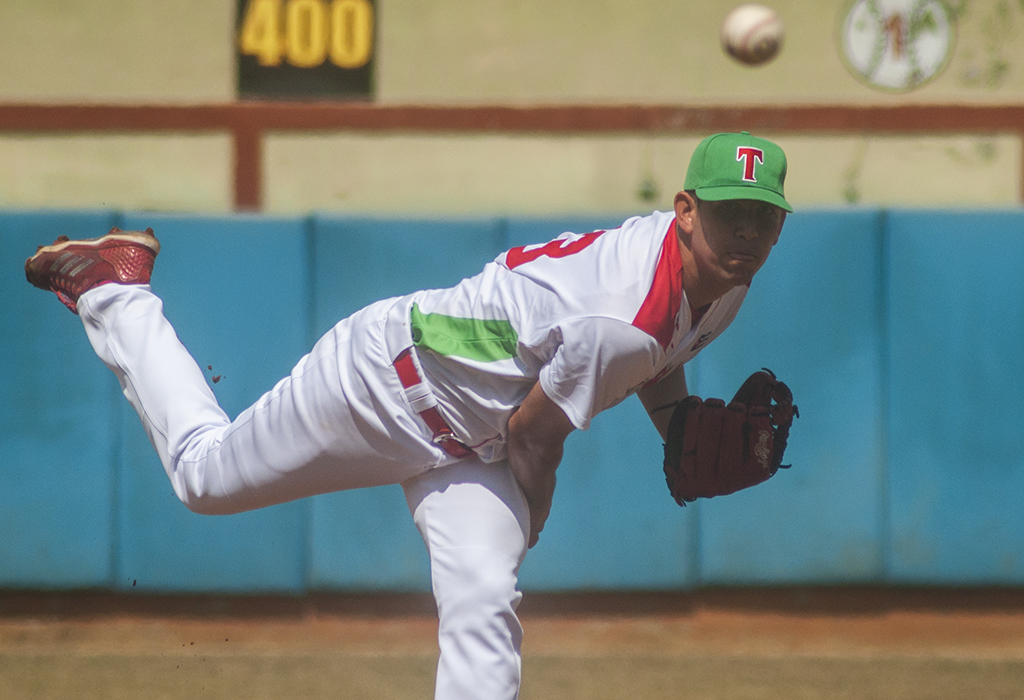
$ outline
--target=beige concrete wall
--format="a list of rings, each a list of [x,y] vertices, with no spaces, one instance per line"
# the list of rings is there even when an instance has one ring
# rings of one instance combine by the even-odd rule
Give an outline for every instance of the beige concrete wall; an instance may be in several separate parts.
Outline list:
[[[871,89],[847,72],[836,45],[837,26],[847,7],[847,0],[777,0],[770,2],[787,25],[784,49],[774,62],[759,68],[742,67],[723,54],[718,43],[721,20],[738,0],[631,0],[627,2],[592,0],[448,0],[441,2],[384,2],[382,11],[380,98],[385,101],[462,102],[509,100],[524,102],[678,102],[690,104],[768,103],[818,103],[891,104],[897,102],[1020,102],[1024,97],[1024,8],[1015,0],[953,0],[960,11],[960,34],[953,59],[942,76],[911,94],[895,95]],[[994,67],[1004,62],[1008,67],[995,80]]]
[[[736,0],[378,0],[377,103],[463,104],[668,103],[695,105],[744,104],[867,104],[946,103],[1021,104],[1024,100],[1024,4],[1016,0],[953,0],[959,19],[956,48],[945,73],[916,91],[900,95],[874,90],[849,74],[836,47],[836,28],[848,0],[776,0],[788,30],[784,48],[777,60],[761,68],[745,68],[725,57],[718,44],[718,24]],[[265,198],[269,211],[294,212],[312,210],[448,214],[490,212],[620,211],[666,204],[681,181],[689,151],[701,134],[665,139],[639,135],[546,137],[451,135],[272,134],[267,141]],[[235,100],[234,0],[1,0],[0,13],[0,102],[73,103],[217,103]],[[165,135],[111,137],[0,135],[0,206],[118,206],[225,211],[231,207],[231,153],[226,137]],[[967,124],[962,135],[938,138],[780,137],[792,160],[789,195],[803,204],[983,205],[1016,203],[1021,189],[1021,142],[1013,135],[972,134]],[[650,179],[661,195],[652,199],[637,195]]]
[[[189,212],[227,212],[232,207],[231,170],[232,148],[230,136],[226,134],[170,135],[150,134],[128,135],[85,134],[81,135],[0,135],[0,208],[119,208],[123,209]]]
[[[805,205],[824,205],[863,204],[893,206],[961,207],[970,206],[1009,206],[1019,202],[1022,164],[1022,146],[1020,138],[1012,135],[982,136],[960,135],[948,137],[872,137],[847,136],[827,139],[781,136],[776,139],[786,150],[791,166],[786,188],[795,202]]]
[[[787,26],[783,53],[765,68],[745,68],[725,57],[718,44],[721,20],[736,0],[378,0],[377,101],[384,103],[467,103],[664,102],[694,104],[761,103],[1021,102],[1024,98],[1024,8],[1018,0],[951,0],[960,16],[957,42],[950,66],[937,80],[903,96],[878,92],[862,84],[845,69],[836,44],[836,29],[849,0],[773,0]],[[211,102],[235,99],[234,30],[236,0],[2,0],[0,8],[0,101]]]
[[[1,0],[0,11],[0,102],[78,103],[83,102],[130,103],[176,103],[221,102],[235,99],[234,27],[235,13],[233,0]]]
[[[273,134],[268,140],[265,166],[267,187],[266,210],[282,213],[321,210],[372,214],[386,212],[444,214],[595,212],[625,213],[672,206],[673,195],[682,187],[688,160],[699,137],[646,138],[634,136],[574,137],[514,136],[445,137],[401,135]],[[840,206],[858,204],[953,207],[1015,204],[1019,195],[1022,145],[1017,136],[893,137],[864,138],[858,136],[822,138],[767,134],[785,148],[791,165],[786,194],[796,206]]]
[[[456,137],[422,136],[298,135],[276,134],[269,139],[267,153],[268,210],[284,212],[312,209],[374,213],[392,211],[407,213],[456,214],[589,212],[628,212],[637,207],[671,206],[672,196],[681,184],[689,157],[699,138],[645,139],[632,136],[583,137],[506,136],[494,135]],[[657,184],[657,195],[643,199],[638,193],[648,179]]]

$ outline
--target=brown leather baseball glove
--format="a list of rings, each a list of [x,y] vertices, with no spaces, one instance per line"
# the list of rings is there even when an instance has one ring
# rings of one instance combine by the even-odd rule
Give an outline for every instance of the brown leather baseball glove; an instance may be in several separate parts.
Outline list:
[[[786,465],[781,464],[793,418],[799,415],[789,388],[768,369],[751,374],[728,405],[721,399],[702,399],[696,396],[690,396],[675,404],[668,428],[664,467],[668,487],[674,499],[682,506],[697,499],[730,494],[765,481]]]

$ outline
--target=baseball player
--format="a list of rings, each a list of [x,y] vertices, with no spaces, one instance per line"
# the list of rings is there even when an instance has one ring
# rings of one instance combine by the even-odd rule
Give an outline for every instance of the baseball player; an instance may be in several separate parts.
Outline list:
[[[221,410],[201,370],[179,341],[149,283],[160,245],[152,232],[113,231],[97,239],[59,239],[25,261],[28,281],[52,292],[81,319],[94,350],[117,377],[162,462],[176,495],[192,511],[209,514],[235,513],[332,491],[399,482],[429,553],[433,591],[438,608],[440,657],[435,692],[438,700],[517,698],[522,630],[517,617],[517,572],[529,547],[536,543],[548,516],[565,439],[574,429],[586,430],[595,415],[636,393],[664,440],[672,412],[655,410],[687,396],[683,366],[732,322],[755,275],[778,240],[789,205],[784,197],[785,155],[775,143],[743,133],[709,136],[696,149],[673,211],[632,218],[614,230],[564,234],[547,243],[509,249],[474,276],[449,289],[425,291],[377,302],[341,321],[321,338],[289,375],[231,422]]]

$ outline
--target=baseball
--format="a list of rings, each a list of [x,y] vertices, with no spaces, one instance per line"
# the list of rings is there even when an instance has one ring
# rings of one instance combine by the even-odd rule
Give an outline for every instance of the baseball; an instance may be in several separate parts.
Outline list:
[[[736,60],[747,65],[761,65],[771,60],[779,52],[784,36],[784,26],[780,17],[772,8],[758,4],[743,4],[730,11],[723,21],[720,37],[724,50]]]

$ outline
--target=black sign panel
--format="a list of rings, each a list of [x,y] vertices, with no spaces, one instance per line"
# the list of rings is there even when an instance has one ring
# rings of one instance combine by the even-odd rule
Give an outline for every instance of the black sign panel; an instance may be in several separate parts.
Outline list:
[[[376,47],[375,36],[376,12],[373,0],[239,0],[236,39],[239,96],[249,98],[368,99],[372,96],[372,80]]]

